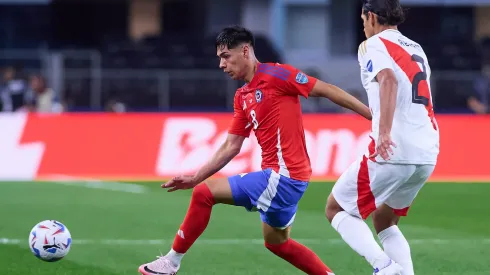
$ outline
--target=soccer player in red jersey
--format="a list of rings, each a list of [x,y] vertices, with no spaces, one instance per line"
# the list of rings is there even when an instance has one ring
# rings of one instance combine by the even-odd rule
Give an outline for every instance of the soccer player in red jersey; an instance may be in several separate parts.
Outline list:
[[[306,189],[311,175],[311,167],[306,147],[299,96],[307,97],[311,96],[324,97],[371,120],[371,114],[369,108],[349,94],[333,85],[321,81],[307,75],[290,65],[274,63],[260,63],[254,55],[254,38],[251,32],[241,27],[224,28],[216,40],[217,54],[220,60],[219,67],[235,80],[242,80],[247,83],[237,90],[234,99],[234,114],[226,141],[200,170],[194,176],[182,176],[176,177],[162,186],[170,191],[194,188],[187,214],[176,235],[172,247],[168,254],[138,268],[143,275],[158,274],[176,274],[180,267],[183,256],[205,229],[209,221],[212,209],[215,204],[226,204],[245,207],[249,211],[258,211],[263,222],[262,229],[266,248],[304,272],[313,275],[329,275],[334,274],[319,258],[313,251],[290,238],[290,229],[295,217],[299,201]],[[226,179],[206,180],[226,165],[239,153],[245,138],[249,137],[253,128],[262,152],[262,171],[236,175]]]

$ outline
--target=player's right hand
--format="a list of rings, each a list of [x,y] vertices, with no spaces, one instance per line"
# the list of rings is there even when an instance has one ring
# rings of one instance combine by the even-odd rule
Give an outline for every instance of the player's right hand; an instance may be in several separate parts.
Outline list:
[[[194,176],[177,176],[172,179],[168,182],[161,185],[162,188],[170,188],[167,192],[172,192],[178,190],[184,190],[194,188],[198,183],[200,183],[195,180]]]
[[[395,147],[396,149],[396,145],[391,139],[391,135],[389,134],[380,134],[378,138],[378,144],[377,142],[375,152],[368,158],[374,158],[378,156],[379,155],[385,160],[390,160],[390,155],[394,154],[392,149],[391,146]]]

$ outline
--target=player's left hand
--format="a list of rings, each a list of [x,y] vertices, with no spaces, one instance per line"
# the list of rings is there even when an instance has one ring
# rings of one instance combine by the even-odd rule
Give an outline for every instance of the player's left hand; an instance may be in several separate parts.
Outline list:
[[[368,158],[374,158],[378,156],[379,155],[385,160],[390,160],[390,155],[394,154],[392,149],[391,146],[395,147],[396,149],[396,145],[391,139],[391,135],[389,134],[380,134],[378,138],[378,143],[376,144],[376,148],[375,152]]]
[[[200,183],[195,180],[194,176],[177,176],[168,182],[161,185],[162,188],[170,188],[167,192],[171,192],[179,190],[184,190],[194,188],[198,183]]]

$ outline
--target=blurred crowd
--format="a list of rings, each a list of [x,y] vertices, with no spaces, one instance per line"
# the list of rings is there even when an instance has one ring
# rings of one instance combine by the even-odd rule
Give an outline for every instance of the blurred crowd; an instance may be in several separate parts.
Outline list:
[[[49,87],[47,80],[42,74],[28,74],[23,71],[21,67],[11,67],[7,67],[1,70],[2,74],[0,85],[0,112],[24,112],[47,113],[60,113],[69,111],[67,104],[60,96],[58,92]],[[105,107],[105,111],[110,112],[122,113],[126,111],[126,107],[124,103],[116,100],[109,100]]]
[[[59,113],[64,111],[64,106],[56,94],[56,92],[48,86],[45,78],[41,74],[26,75],[20,67],[8,67],[3,70],[2,81],[0,84],[0,110],[3,112],[15,112],[24,111],[44,113]]]
[[[69,103],[70,99],[61,98],[59,91],[56,91],[50,87],[46,78],[40,74],[28,74],[23,71],[21,67],[7,67],[1,70],[2,74],[2,78],[0,84],[0,112],[25,112],[48,113],[58,113],[71,111]],[[483,65],[481,75],[475,77],[472,85],[465,85],[464,90],[457,99],[454,94],[456,88],[452,89],[451,97],[448,97],[443,88],[437,95],[435,107],[437,112],[437,102],[443,103],[446,99],[452,102],[452,105],[456,101],[460,102],[460,108],[466,110],[465,113],[484,114],[490,113],[490,64]],[[331,102],[317,98],[301,99],[302,107],[304,113],[316,113],[320,112],[341,113],[346,113],[350,111]],[[112,99],[108,98],[105,103],[103,111],[109,112],[122,113],[128,111],[128,106],[120,100]],[[367,96],[365,92],[360,90],[348,90],[349,93],[367,105]],[[305,70],[305,72],[314,77],[320,77],[318,72],[314,70]],[[330,81],[327,78],[322,80]]]
[[[470,91],[470,92],[466,99],[466,103],[469,109],[473,112],[477,114],[486,114],[490,113],[489,103],[490,89],[490,64],[486,64],[482,66],[482,74],[474,81],[474,85]]]

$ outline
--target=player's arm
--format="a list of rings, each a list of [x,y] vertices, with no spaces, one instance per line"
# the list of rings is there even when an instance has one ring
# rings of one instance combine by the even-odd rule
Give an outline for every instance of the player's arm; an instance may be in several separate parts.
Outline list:
[[[362,60],[362,65],[365,66],[369,73],[369,77],[374,81],[378,82],[380,91],[380,119],[378,131],[379,133],[375,152],[369,158],[374,158],[379,155],[385,160],[389,160],[391,155],[394,153],[392,147],[396,147],[396,145],[391,138],[391,131],[396,105],[398,83],[394,69],[394,62],[387,51],[381,40],[373,39],[368,41],[366,47],[366,54]]]
[[[234,158],[240,151],[244,141],[250,134],[252,128],[243,109],[236,96],[234,103],[234,114],[228,133],[227,139],[221,146],[211,159],[194,175],[194,181],[198,183],[205,180],[220,170]]]
[[[317,97],[323,97],[327,98],[341,106],[352,110],[360,114],[369,120],[373,119],[372,118],[369,108],[354,97],[343,90],[337,87],[305,74],[292,66],[288,65],[282,65],[289,70],[291,73],[286,83],[287,83],[286,88],[283,90],[290,95],[300,95],[306,98],[310,96]]]
[[[326,98],[339,105],[343,107],[351,110],[361,115],[370,121],[372,119],[372,115],[368,107],[353,96],[345,91],[334,85],[317,80],[311,91],[308,95],[315,97],[322,97]]]
[[[193,188],[198,184],[204,181],[214,174],[220,170],[234,158],[239,153],[242,146],[243,142],[246,137],[244,136],[232,134],[230,133],[225,141],[211,158],[195,175],[191,176],[179,176],[175,177],[167,183],[162,184],[162,188],[169,188],[168,192],[172,192],[177,190],[181,190]]]
[[[380,115],[379,134],[385,134],[389,135],[391,131],[396,105],[397,92],[398,86],[398,82],[394,73],[393,69],[383,69],[377,74],[376,78],[379,84],[380,90]]]
[[[194,176],[194,181],[199,183],[204,181],[216,173],[229,163],[233,158],[239,154],[243,143],[246,137],[238,135],[232,134],[228,134],[226,141],[223,143],[217,151],[211,158]]]
[[[234,104],[234,114],[232,122],[228,132],[228,136],[226,140],[211,158],[197,173],[192,176],[181,176],[173,178],[172,180],[162,185],[163,188],[171,188],[167,191],[171,192],[182,189],[189,189],[204,181],[220,170],[230,162],[240,152],[244,139],[250,135],[251,129],[245,114],[236,97]]]

